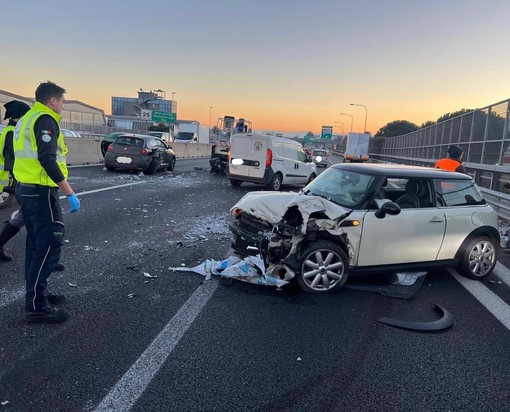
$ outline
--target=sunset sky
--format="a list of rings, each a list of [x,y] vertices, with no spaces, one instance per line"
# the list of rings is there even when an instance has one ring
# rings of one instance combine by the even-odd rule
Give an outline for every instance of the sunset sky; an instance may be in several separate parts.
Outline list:
[[[321,126],[342,122],[347,133],[351,127],[351,118],[340,113],[353,115],[353,131],[363,131],[366,109],[348,103],[364,104],[368,110],[367,129],[374,134],[389,121],[408,120],[419,125],[449,112],[481,107],[509,98],[510,39],[510,0],[377,0],[373,1],[305,0],[185,0],[136,0],[26,0],[2,2],[0,30],[3,56],[0,78],[0,89],[31,97],[40,82],[51,80],[67,89],[66,99],[78,100],[111,113],[111,96],[137,97],[137,90],[165,89],[168,100],[175,91],[179,119],[194,119],[208,125],[210,106],[213,126],[219,117],[230,115],[251,120],[254,128],[287,132],[320,131]],[[342,132],[342,125],[335,125],[334,133]]]

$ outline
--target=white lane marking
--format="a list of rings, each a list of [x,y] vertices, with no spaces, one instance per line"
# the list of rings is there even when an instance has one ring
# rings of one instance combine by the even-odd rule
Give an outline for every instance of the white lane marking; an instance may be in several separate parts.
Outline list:
[[[120,185],[109,187],[98,189],[77,193],[77,195],[82,196],[88,194],[96,193],[104,191],[112,190],[124,187],[141,184],[145,183],[147,182],[144,181],[140,182],[136,182]],[[64,199],[66,198],[65,194],[64,196],[60,196],[59,199]]]
[[[499,262],[497,262],[494,270],[494,274],[505,283],[509,286],[510,286],[510,270],[504,265]]]
[[[449,270],[453,277],[484,306],[508,329],[510,330],[510,306],[489,289],[480,281],[468,279],[460,275],[454,270]]]
[[[213,281],[207,281],[196,290],[138,359],[110,391],[97,407],[94,412],[129,411],[144,391],[195,319],[199,314],[213,294],[219,282]]]

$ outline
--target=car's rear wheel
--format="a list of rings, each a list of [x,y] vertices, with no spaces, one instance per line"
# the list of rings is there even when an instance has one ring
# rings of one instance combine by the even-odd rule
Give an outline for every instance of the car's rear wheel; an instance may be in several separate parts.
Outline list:
[[[314,293],[330,293],[338,291],[344,285],[347,280],[349,271],[349,265],[347,256],[341,247],[330,241],[325,240],[321,240],[316,242],[306,245],[300,254],[299,265],[299,271],[296,277],[298,284],[304,291]]]
[[[149,175],[153,175],[158,168],[160,164],[158,160],[154,159],[153,159],[149,166],[144,172],[145,174]]]
[[[109,171],[114,171],[115,169],[114,167],[107,165],[105,165],[105,168]]]
[[[175,168],[176,160],[174,157],[170,162],[170,163],[167,169],[169,171],[173,171]]]
[[[275,173],[268,186],[269,189],[274,191],[278,191],[281,189],[282,181],[282,177],[280,173]]]
[[[495,267],[497,260],[497,242],[492,238],[484,236],[479,236],[468,242],[462,253],[461,260],[457,269],[460,274],[470,279],[481,280],[490,275]]]
[[[230,184],[234,187],[239,187],[242,183],[243,181],[242,180],[230,179]]]

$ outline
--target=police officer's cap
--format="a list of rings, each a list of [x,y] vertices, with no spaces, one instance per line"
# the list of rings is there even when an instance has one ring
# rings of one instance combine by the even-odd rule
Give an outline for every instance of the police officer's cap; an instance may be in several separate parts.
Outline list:
[[[14,100],[4,104],[6,111],[4,118],[5,119],[17,119],[21,118],[24,114],[30,110],[30,106],[23,102],[15,100]]]

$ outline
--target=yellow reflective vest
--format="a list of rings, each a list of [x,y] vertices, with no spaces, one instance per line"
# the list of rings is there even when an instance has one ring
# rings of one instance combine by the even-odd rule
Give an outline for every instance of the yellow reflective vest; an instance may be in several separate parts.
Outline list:
[[[37,119],[43,115],[51,115],[58,125],[62,117],[41,102],[35,102],[34,106],[20,119],[15,128],[13,143],[14,153],[14,162],[13,173],[17,181],[21,183],[32,184],[54,187],[58,186],[47,174],[38,159],[38,153],[34,128]],[[60,131],[57,141],[57,162],[59,167],[63,174],[66,180],[68,176],[68,172],[66,164],[66,155],[68,151],[63,135]]]
[[[10,181],[9,176],[9,172],[5,168],[5,164],[4,151],[7,133],[14,131],[14,126],[6,126],[0,135],[0,193],[2,192],[4,187],[9,185]]]

